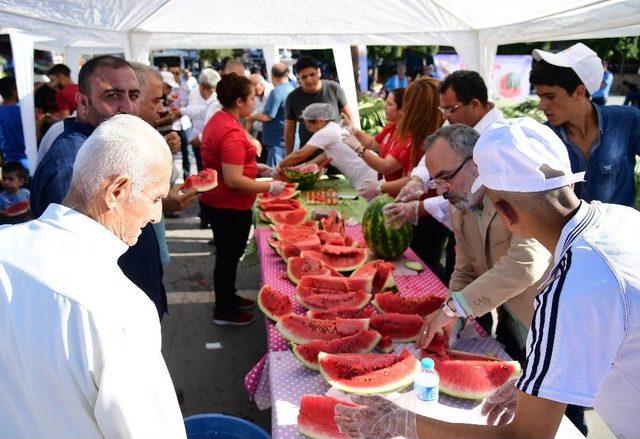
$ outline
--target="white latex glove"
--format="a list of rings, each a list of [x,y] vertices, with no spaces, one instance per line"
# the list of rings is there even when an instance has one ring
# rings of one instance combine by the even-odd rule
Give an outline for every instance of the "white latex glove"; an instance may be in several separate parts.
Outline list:
[[[285,182],[276,180],[276,181],[271,182],[269,188],[268,195],[272,196],[276,196],[279,195],[285,190],[286,184]]]
[[[358,194],[367,201],[371,200],[382,193],[382,186],[385,180],[365,180],[362,186],[358,190]]]
[[[261,177],[268,177],[272,176],[273,171],[272,168],[262,163],[257,163],[258,176]]]
[[[378,395],[364,396],[355,396],[351,397],[352,401],[364,407],[350,407],[343,405],[337,405],[335,411],[335,420],[340,432],[351,438],[365,438],[388,439],[399,437],[410,439],[418,439],[415,413],[404,409]]]
[[[497,425],[503,425],[509,423],[515,414],[516,406],[517,392],[516,383],[518,378],[513,378],[507,382],[487,398],[481,409],[481,415],[488,415],[487,420],[487,425]]]
[[[410,223],[414,225],[418,225],[419,215],[419,205],[420,201],[412,201],[405,203],[391,203],[384,206],[383,211],[385,219],[385,226],[394,229],[398,229],[406,223]]]
[[[364,151],[364,147],[355,136],[353,133],[348,134],[348,136],[346,133],[342,135],[342,142],[346,144],[347,145],[359,155],[362,155]]]
[[[412,177],[405,185],[401,190],[395,200],[398,202],[406,202],[410,201],[419,200],[421,196],[425,193],[424,182],[418,177]]]

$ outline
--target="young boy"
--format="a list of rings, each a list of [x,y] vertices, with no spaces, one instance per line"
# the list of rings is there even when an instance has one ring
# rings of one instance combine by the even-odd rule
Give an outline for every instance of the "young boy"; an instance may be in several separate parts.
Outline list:
[[[14,224],[24,222],[30,218],[30,208],[29,204],[30,198],[30,191],[21,187],[25,184],[26,176],[26,169],[18,162],[11,162],[2,167],[2,184],[3,190],[0,194],[0,224]]]

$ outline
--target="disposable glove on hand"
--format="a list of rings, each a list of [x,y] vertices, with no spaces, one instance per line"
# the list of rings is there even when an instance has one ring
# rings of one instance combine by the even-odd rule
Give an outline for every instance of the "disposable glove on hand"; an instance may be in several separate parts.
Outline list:
[[[365,180],[362,186],[358,190],[358,194],[367,201],[371,200],[382,193],[382,186],[385,180]]]
[[[335,419],[340,432],[351,438],[362,439],[366,438],[387,439],[398,437],[409,439],[418,439],[416,420],[416,414],[402,408],[378,395],[369,396],[352,396],[352,401],[364,407],[350,407],[343,405],[337,405],[335,411]]]
[[[419,205],[420,201],[412,201],[407,203],[391,203],[384,206],[383,211],[385,219],[385,226],[394,229],[398,229],[406,223],[410,223],[414,225],[417,225],[419,218]]]
[[[481,409],[481,415],[488,415],[487,420],[487,425],[501,425],[509,423],[512,419],[515,413],[516,407],[516,397],[517,393],[516,382],[518,378],[513,378],[500,387],[491,395],[487,398]]]
[[[425,193],[425,189],[423,181],[418,177],[412,177],[405,185],[401,190],[395,200],[398,202],[406,202],[410,201],[419,200],[421,196]]]
[[[274,181],[270,183],[270,184],[268,195],[272,196],[276,196],[281,194],[284,191],[286,183],[281,181]]]

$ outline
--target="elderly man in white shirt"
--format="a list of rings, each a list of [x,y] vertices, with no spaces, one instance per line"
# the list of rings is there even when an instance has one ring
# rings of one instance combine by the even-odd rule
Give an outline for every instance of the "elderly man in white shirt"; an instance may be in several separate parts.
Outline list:
[[[116,261],[137,239],[146,223],[160,221],[163,198],[168,194],[171,171],[171,155],[161,135],[141,119],[130,115],[118,115],[101,124],[79,150],[74,166],[70,190],[62,205],[51,204],[39,219],[0,230],[0,393],[4,396],[0,405],[0,436],[10,438],[184,438],[186,434],[173,385],[161,353],[160,325],[155,307],[148,297],[125,276]]]

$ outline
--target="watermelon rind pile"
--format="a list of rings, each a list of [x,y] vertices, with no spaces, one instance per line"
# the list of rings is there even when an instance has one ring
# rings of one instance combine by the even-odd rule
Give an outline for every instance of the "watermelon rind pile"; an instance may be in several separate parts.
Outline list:
[[[404,253],[411,243],[413,231],[411,223],[404,224],[398,230],[389,228],[385,224],[385,219],[383,211],[384,206],[395,201],[390,196],[383,194],[373,199],[369,204],[363,216],[362,224],[362,228],[365,241],[370,250],[379,257],[386,260],[392,260],[397,258]]]

